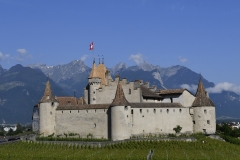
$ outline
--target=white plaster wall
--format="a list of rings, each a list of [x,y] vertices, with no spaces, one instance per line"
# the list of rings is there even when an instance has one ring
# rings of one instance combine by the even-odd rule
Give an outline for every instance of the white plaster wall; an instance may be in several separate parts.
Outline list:
[[[89,98],[88,100],[89,96],[88,98],[89,91],[85,88],[84,89],[84,98],[86,103],[89,104]]]
[[[97,104],[108,104],[112,103],[112,102],[115,97],[117,86],[118,83],[115,80],[114,82],[110,82],[108,86],[103,85],[101,90],[97,90],[97,94],[96,96],[97,100]],[[140,90],[139,88],[135,90],[134,89],[134,83],[127,83],[124,81],[120,81],[120,84],[122,84],[122,88],[125,96],[127,100],[131,103],[131,102],[138,103],[140,102]],[[131,89],[131,94],[129,94],[129,89]]]
[[[50,135],[54,133],[55,133],[55,129],[56,125],[55,120],[56,109],[59,104],[58,102],[54,102],[52,106],[52,102],[48,102],[46,103],[40,103],[39,111],[40,123],[39,133],[44,135],[45,136]]]
[[[56,121],[57,125],[56,128],[56,134],[58,135],[66,133],[77,133],[81,135],[82,137],[86,137],[88,134],[92,134],[94,138],[108,138],[108,120],[107,109],[92,109],[90,110],[57,110],[56,117]]]
[[[130,114],[131,108],[130,106],[126,106],[127,108],[126,110],[125,106],[113,106],[115,107],[111,107],[111,137],[113,141],[120,140],[129,139],[131,135],[131,125]]]
[[[172,99],[172,103],[181,103],[182,104],[183,103],[183,99],[182,95],[174,95],[168,96],[170,95],[166,95],[162,97],[164,97],[164,100],[163,98],[162,103],[171,103],[171,97]]]
[[[141,102],[144,103],[161,103],[163,101],[159,100],[154,99],[156,100],[152,99],[142,98]]]
[[[194,97],[192,94],[185,90],[181,96],[183,97],[183,100],[182,105],[185,107],[191,107],[195,99],[195,95]]]
[[[194,109],[193,121],[195,121],[195,124],[193,124],[193,128],[195,133],[199,132],[204,133],[203,129],[205,129],[207,134],[214,134],[216,131],[216,122],[215,107],[210,107],[212,106],[207,107],[207,106],[205,107],[193,107]],[[211,121],[210,122],[210,124],[207,123],[207,120]]]
[[[152,133],[153,134],[163,134],[174,133],[176,132],[172,129],[179,125],[182,127],[181,133],[187,133],[185,132],[191,133],[193,132],[193,128],[192,119],[189,113],[189,108],[136,108],[132,108],[133,109],[132,122],[132,134],[135,135]],[[140,109],[143,110],[141,114]],[[167,109],[168,109],[169,112],[167,114]]]

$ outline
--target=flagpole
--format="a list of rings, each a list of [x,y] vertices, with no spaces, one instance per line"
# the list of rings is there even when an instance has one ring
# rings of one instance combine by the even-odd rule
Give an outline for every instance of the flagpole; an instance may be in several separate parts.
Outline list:
[[[92,41],[93,47],[92,52],[93,56],[93,60],[95,58],[94,55],[94,41]]]

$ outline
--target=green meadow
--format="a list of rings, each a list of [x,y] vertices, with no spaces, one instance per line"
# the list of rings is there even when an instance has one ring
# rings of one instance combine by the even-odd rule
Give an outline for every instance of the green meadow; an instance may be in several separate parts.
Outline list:
[[[5,144],[0,145],[0,159],[16,159],[20,160],[31,159],[53,159],[60,160],[89,159],[107,159],[105,160],[114,159],[146,159],[151,148],[154,152],[152,159],[181,160],[179,159],[190,160],[201,160],[205,159],[207,160],[211,159],[216,160],[240,160],[240,146],[226,142],[218,140],[211,139],[207,137],[203,136],[199,136],[196,142],[174,141],[175,140],[169,141],[134,141],[118,143],[118,144],[101,147],[82,146],[76,145],[64,145],[51,143],[49,144],[40,142],[36,143],[32,142],[22,142],[20,141],[15,143]]]

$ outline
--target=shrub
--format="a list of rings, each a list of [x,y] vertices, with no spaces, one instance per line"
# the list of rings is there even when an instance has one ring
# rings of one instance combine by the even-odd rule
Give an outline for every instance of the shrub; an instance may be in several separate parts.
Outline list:
[[[174,128],[173,129],[176,133],[180,133],[180,132],[182,129],[183,128],[179,125],[178,125]]]

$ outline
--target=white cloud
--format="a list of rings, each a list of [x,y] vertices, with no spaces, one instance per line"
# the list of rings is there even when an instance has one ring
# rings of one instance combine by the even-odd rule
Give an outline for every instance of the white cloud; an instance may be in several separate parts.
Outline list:
[[[224,83],[219,83],[217,84],[213,87],[207,88],[206,90],[210,93],[221,93],[223,91],[229,91],[234,92],[240,95],[240,86],[237,85],[232,83],[226,82],[222,82]]]
[[[188,61],[189,60],[180,56],[178,58],[180,62],[184,63]]]
[[[144,61],[143,57],[141,53],[136,54],[134,55],[135,54],[130,55],[130,58],[128,59],[132,60],[138,65],[144,62]]]
[[[221,92],[226,91],[235,92],[235,93],[240,95],[240,86],[237,85],[232,83],[226,82],[222,82],[224,83],[219,83],[214,86],[215,87],[206,88],[205,90],[209,93],[223,93]],[[197,85],[192,85],[194,84],[189,85],[187,84],[183,84],[182,83],[181,88],[185,88],[192,92],[192,93],[196,93],[197,87]]]
[[[16,60],[20,62],[23,62],[25,60],[21,57],[15,57]]]
[[[10,55],[9,54],[5,54],[5,56],[1,51],[0,54],[0,61],[4,60],[10,57]]]
[[[198,86],[193,84],[189,85],[187,84],[183,84],[182,83],[181,88],[184,88],[192,92],[192,93],[196,93],[197,88]]]
[[[20,62],[21,62],[27,59],[31,59],[32,57],[32,55],[28,53],[28,51],[26,49],[22,48],[23,49],[19,49],[15,50],[20,54],[18,56],[14,57],[14,59]]]
[[[25,49],[17,49],[17,52],[20,53],[21,56],[25,55],[27,52],[27,50]]]
[[[87,55],[83,55],[80,60],[82,61],[86,61],[84,60],[89,56]]]

